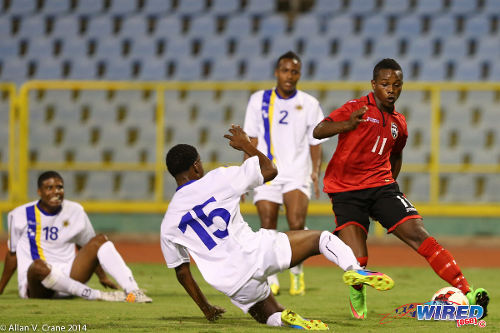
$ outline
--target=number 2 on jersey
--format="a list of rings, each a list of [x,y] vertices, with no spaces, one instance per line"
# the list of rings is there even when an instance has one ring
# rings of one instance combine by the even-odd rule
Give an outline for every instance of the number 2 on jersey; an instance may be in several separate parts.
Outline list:
[[[212,197],[202,204],[196,206],[192,209],[198,218],[204,223],[207,228],[211,226],[215,217],[219,217],[226,223],[226,229],[218,229],[211,234],[218,238],[222,239],[228,236],[227,226],[230,220],[230,212],[223,208],[217,208],[211,211],[207,217],[203,210],[204,207],[211,202],[215,202],[215,198]],[[206,229],[191,215],[190,211],[182,217],[178,227],[183,233],[185,233],[189,225],[193,230],[202,241],[206,247],[210,250],[217,245],[217,244]]]

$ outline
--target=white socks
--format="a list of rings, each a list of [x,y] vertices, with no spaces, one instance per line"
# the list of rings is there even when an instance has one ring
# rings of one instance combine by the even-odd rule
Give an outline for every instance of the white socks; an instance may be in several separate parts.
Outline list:
[[[272,274],[274,275],[270,275],[267,277],[267,281],[269,285],[274,284],[278,285],[279,287],[279,283],[278,276],[277,274]]]
[[[353,269],[362,269],[357,261],[351,248],[348,246],[341,240],[338,237],[327,231],[323,231],[320,236],[319,249],[322,254],[329,260],[336,264],[345,271]]]
[[[41,282],[44,287],[60,292],[64,292],[65,293],[91,300],[99,299],[101,295],[100,291],[91,288],[84,284],[69,277],[64,275],[60,270],[54,267],[51,267],[51,272]]]
[[[295,266],[290,268],[290,272],[295,275],[298,275],[303,272],[303,263],[301,263]]]
[[[269,326],[282,326],[282,322],[281,317],[282,312],[276,312],[268,317],[266,324]]]
[[[111,241],[107,241],[98,249],[97,255],[99,262],[106,273],[110,274],[125,291],[127,293],[139,289],[130,269],[128,267],[121,256],[116,249]]]

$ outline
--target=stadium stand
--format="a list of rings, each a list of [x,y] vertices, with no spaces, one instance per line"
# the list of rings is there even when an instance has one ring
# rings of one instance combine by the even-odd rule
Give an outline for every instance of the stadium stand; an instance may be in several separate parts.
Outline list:
[[[303,80],[333,81],[369,81],[373,64],[383,57],[395,57],[403,66],[406,80],[427,81],[500,81],[500,45],[499,41],[500,1],[490,0],[303,0],[290,12],[291,4],[285,1],[253,0],[67,0],[3,0],[0,9],[0,80],[21,85],[28,80],[159,80],[192,81],[272,80],[276,56],[291,49],[303,57]],[[109,92],[83,90],[76,93],[48,91],[30,103],[30,155],[39,160],[103,160],[150,163],[155,161],[155,97],[143,98],[141,91],[119,91],[110,97]],[[441,162],[463,164],[497,164],[500,150],[500,132],[495,124],[499,123],[499,93],[492,91],[471,91],[454,96],[442,93]],[[192,140],[201,147],[207,159],[218,162],[241,160],[237,153],[220,149],[220,133],[232,122],[241,122],[250,91],[220,92],[210,95],[170,92],[165,93],[165,147],[180,140]],[[430,159],[430,103],[428,98],[415,91],[404,91],[397,106],[408,118],[410,135],[405,162],[418,164]],[[150,198],[151,175],[146,172],[129,177],[128,172],[94,176],[94,172],[68,172],[68,178],[80,180],[71,192],[86,198],[102,198],[90,188],[101,179],[113,179],[113,190],[104,194],[132,200],[130,188],[145,184],[139,192]],[[444,201],[472,199],[460,195],[460,190],[483,179],[485,186],[476,192],[476,199],[487,201],[497,198],[490,183],[495,183],[495,175],[476,176],[455,180],[451,174],[443,178],[450,194],[442,193]],[[424,175],[411,173],[405,178],[410,195],[415,201],[428,200],[429,181]],[[325,113],[359,93],[352,91],[316,91]],[[2,123],[6,124],[4,99],[0,104]],[[1,126],[0,137],[3,141],[8,135],[6,126]],[[0,163],[6,163],[6,148],[1,148]],[[471,126],[472,130],[465,135],[462,126]]]

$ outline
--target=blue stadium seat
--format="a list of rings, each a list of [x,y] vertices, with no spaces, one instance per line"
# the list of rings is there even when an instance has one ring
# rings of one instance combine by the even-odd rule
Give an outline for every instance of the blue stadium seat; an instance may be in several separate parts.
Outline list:
[[[170,59],[180,58],[192,55],[192,40],[186,38],[176,37],[172,37],[167,40],[166,45],[166,56]]]
[[[358,59],[364,56],[365,52],[367,39],[362,37],[352,37],[350,38],[343,38],[340,42],[338,47],[337,56],[348,59]]]
[[[61,44],[62,46],[59,56],[64,59],[75,58],[86,58],[88,55],[88,50],[87,39],[79,37],[69,38],[63,40]]]
[[[470,15],[476,13],[478,8],[478,4],[477,0],[454,0],[450,2],[450,7],[449,5],[448,11],[450,14],[459,15]]]
[[[211,7],[209,9],[209,13],[216,16],[225,16],[234,15],[240,8],[240,1],[238,0],[213,0],[212,3]]]
[[[90,38],[97,38],[105,36],[111,36],[113,33],[113,19],[108,16],[100,16],[91,18],[88,22],[87,29],[85,33],[85,37]]]
[[[94,57],[98,58],[111,58],[111,59],[124,57],[122,51],[123,45],[123,41],[119,39],[111,37],[107,35],[103,35],[101,38],[95,39],[96,43],[95,42],[96,47]]]
[[[413,8],[413,13],[425,15],[437,15],[441,13],[444,9],[444,5],[443,0],[418,0],[414,9]]]
[[[361,29],[360,34],[365,37],[371,37],[379,39],[378,37],[382,34],[383,35],[387,35],[389,28],[389,18],[384,15],[375,15],[373,16],[365,17],[362,21]]]
[[[285,34],[287,30],[287,19],[285,16],[278,14],[274,14],[261,18],[258,31],[258,35],[264,38],[271,38]]]
[[[424,202],[429,201],[430,197],[429,198],[430,188],[430,182],[429,175],[425,173],[405,173],[404,177],[405,176],[409,176],[411,183],[409,190],[405,194],[411,202]]]
[[[489,81],[498,82],[500,81],[500,64],[497,62],[492,62],[491,65],[489,74],[488,79]]]
[[[62,67],[61,62],[52,58],[48,58],[44,59],[42,57],[41,61],[37,62],[36,70],[32,78],[41,80],[60,79],[62,78]]]
[[[174,9],[174,13],[177,15],[182,16],[194,16],[203,13],[205,10],[205,1],[193,0],[184,0],[178,2],[177,8]]]
[[[24,57],[32,59],[35,58],[42,58],[41,61],[44,58],[51,57],[53,54],[53,40],[50,38],[42,37],[40,38],[35,38],[31,39],[27,45],[27,49]],[[1,46],[1,41],[0,44]]]
[[[349,38],[353,35],[354,31],[354,20],[350,15],[347,14],[343,15],[339,15],[327,20],[326,25],[326,32],[325,32],[327,36],[336,37],[342,36],[344,40],[345,39]]]
[[[173,60],[175,67],[174,73],[170,79],[175,80],[182,81],[201,80],[201,64],[199,60],[188,56],[184,56],[183,58],[178,58],[177,60]]]
[[[12,37],[12,19],[5,15],[1,15],[3,16],[0,16],[0,41],[7,39]]]
[[[166,60],[155,57],[150,57],[148,58],[144,58],[142,59],[139,73],[136,79],[149,81],[166,80],[167,78],[167,69]]]
[[[71,9],[71,2],[69,1],[51,0],[45,0],[43,6],[41,13],[45,15],[53,16],[62,15],[60,16],[67,14]]]
[[[401,61],[401,55],[399,51],[400,50],[401,38],[390,36],[383,38],[375,38],[371,41],[373,42],[372,47],[372,51],[369,57],[377,62],[382,59],[387,58],[392,58]]]
[[[18,56],[19,50],[19,41],[18,39],[10,38],[1,38],[0,41],[0,61],[4,61],[9,60]]]
[[[178,16],[174,15],[169,16],[157,17],[156,24],[154,32],[154,36],[160,38],[179,36],[179,38],[182,33],[182,23]]]
[[[275,1],[261,0],[247,0],[246,5],[244,9],[245,13],[252,15],[258,15],[256,16],[265,15],[276,12],[275,11]]]
[[[461,37],[453,36],[441,39],[441,50],[440,57],[447,60],[452,59],[456,61],[460,61],[464,58],[468,56],[468,49],[469,41],[460,36]]]
[[[373,68],[375,64],[371,61],[358,59],[354,61],[350,61],[350,71],[348,76],[348,80],[353,81],[364,81],[366,82],[372,79],[373,73]]]
[[[69,64],[70,68],[69,73],[67,79],[79,80],[83,79],[90,80],[97,78],[97,67],[95,61],[84,58],[68,58],[65,62]]]
[[[446,74],[446,68],[447,62],[439,60],[431,59],[425,59],[420,62],[420,72],[417,80],[424,81],[443,81],[447,79]]]
[[[254,36],[250,35],[250,36],[243,37],[237,40],[236,51],[236,55],[243,57],[248,57],[261,56],[263,53],[263,49],[264,41],[258,36]]]
[[[500,13],[500,2],[496,0],[484,0],[483,11],[483,13]]]
[[[462,61],[455,59],[455,72],[452,79],[456,81],[482,81],[483,79],[482,74],[482,70],[484,65],[483,61],[472,60]]]
[[[341,63],[336,58],[322,57],[316,60],[315,64],[315,68],[314,75],[310,78],[314,80],[325,81],[336,81],[341,79],[342,72]]]
[[[116,58],[106,58],[110,60],[103,61],[105,65],[105,70],[104,74],[103,79],[110,80],[130,80],[132,77],[132,64],[129,60],[125,60],[117,57]]]
[[[423,61],[425,61],[433,56],[434,52],[434,46],[436,42],[436,38],[432,36],[419,36],[419,37],[407,39],[407,50],[406,54],[416,59]]]
[[[350,14],[355,15],[367,15],[372,14],[377,11],[377,1],[375,0],[350,0],[349,3],[347,10]]]
[[[395,25],[394,34],[400,37],[404,37],[410,39],[417,37],[421,34],[422,30],[422,18],[418,15],[408,15],[410,16],[398,17]]]
[[[16,37],[23,38],[38,38],[44,36],[46,31],[46,22],[44,17],[40,15],[25,17],[20,21],[20,27]]]
[[[298,44],[296,38],[292,35],[283,35],[279,36],[275,36],[271,39],[270,43],[270,47],[268,55],[272,58],[277,58],[283,54],[289,51],[294,51],[292,52],[298,53]]]
[[[6,13],[13,16],[22,15],[23,15],[27,16],[35,13],[37,9],[37,1],[29,0],[18,0],[14,1],[10,1],[10,5],[8,9],[7,7]]]
[[[449,15],[441,15],[433,18],[430,23],[430,28],[428,34],[438,38],[448,38],[456,34],[457,30],[457,24],[456,17]]]
[[[28,76],[28,63],[26,60],[22,60],[18,58],[13,58],[8,61],[2,61],[2,70],[0,76],[1,81],[11,81],[20,84],[26,80]]]
[[[500,56],[500,43],[498,43],[498,37],[494,36],[487,36],[477,39],[478,44],[477,49],[475,53],[475,58],[480,59],[491,62],[494,67],[498,63],[498,59]]]
[[[209,38],[204,39],[201,46],[201,51],[199,55],[200,58],[205,59],[213,60],[218,61],[216,60],[220,58],[224,58],[228,55],[229,45],[229,41],[227,37],[221,36],[214,36]]]
[[[212,67],[211,72],[208,79],[213,80],[237,80],[239,75],[239,68],[241,61],[240,59],[234,57],[228,58],[230,57],[220,57],[212,62]]]
[[[490,174],[486,175],[486,179],[484,183],[485,185],[483,199],[489,202],[499,202],[500,200],[500,191],[497,190],[500,188],[500,176],[497,172],[497,174]],[[500,157],[498,153],[496,154],[497,160],[497,164]]]
[[[252,19],[249,15],[245,14],[241,14],[239,15],[231,16],[227,19],[225,28],[223,33],[225,37],[234,38],[244,38],[252,34],[252,25],[253,27]]]
[[[79,0],[77,3],[76,11],[75,12],[80,15],[90,16],[94,16],[103,13],[105,0]]]
[[[305,59],[312,60],[321,60],[321,58],[330,56],[332,49],[332,44],[333,42],[331,38],[316,36],[312,36],[305,40],[304,49],[302,55]]]
[[[411,0],[384,0],[382,9],[381,10],[382,13],[390,15],[394,15],[401,16],[409,12],[411,4]]]
[[[80,35],[80,30],[79,21],[76,16],[69,15],[67,16],[62,16],[55,19],[53,28],[50,36],[54,38],[60,38],[65,40],[68,39],[72,39]]]
[[[160,0],[146,0],[144,5],[142,9],[142,14],[146,15],[147,16],[161,16],[165,15],[171,11],[171,3],[170,1]]]
[[[440,198],[441,201],[446,202],[472,202],[476,200],[476,183],[475,181],[476,175],[472,174],[442,174],[441,179],[446,179],[448,184],[444,194]]]
[[[316,15],[312,14],[305,14],[303,15],[297,16],[293,22],[292,27],[293,27],[292,34],[297,38],[301,38],[305,40],[312,38],[319,35],[322,33],[320,21]]]
[[[210,38],[215,35],[216,35],[217,31],[217,22],[215,17],[209,14],[201,15],[202,16],[193,17],[190,22],[190,27],[187,33],[187,38],[196,38],[201,39],[206,38]]]
[[[129,38],[133,39],[137,41],[143,38],[148,34],[148,23],[146,18],[142,15],[136,15],[134,16],[130,16],[123,19],[119,35],[122,38]]]
[[[269,80],[273,79],[274,70],[274,66],[277,59],[273,59],[266,57],[251,57],[246,59],[245,64],[245,72],[243,78],[245,80],[258,81]]]
[[[81,193],[79,193],[79,200],[101,200],[106,199],[111,200],[115,199],[115,195],[113,191],[114,186],[113,185],[114,180],[113,173],[108,171],[95,171],[91,172],[88,172],[85,184],[85,187]]]
[[[108,15],[117,16],[126,16],[131,15],[135,13],[137,9],[137,0],[112,0],[107,12]]]
[[[316,0],[313,7],[312,7],[311,11],[317,15],[329,17],[340,14],[340,13],[343,9],[343,4],[341,0]]]
[[[491,17],[483,14],[478,15],[465,18],[463,34],[466,38],[467,37],[483,38],[490,34],[491,22]]]
[[[129,58],[138,59],[149,58],[157,56],[158,44],[158,40],[153,37],[144,36],[133,40],[130,46]]]
[[[152,172],[131,171],[122,173],[121,187],[117,195],[118,198],[124,200],[139,200],[143,201],[152,200],[154,196],[154,193],[150,187],[151,180],[153,176]]]

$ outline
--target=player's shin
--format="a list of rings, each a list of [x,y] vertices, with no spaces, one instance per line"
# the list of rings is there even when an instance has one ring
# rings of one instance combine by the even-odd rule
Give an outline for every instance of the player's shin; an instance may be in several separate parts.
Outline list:
[[[432,237],[429,237],[423,241],[417,251],[427,260],[433,269],[440,277],[451,285],[461,290],[465,295],[470,289],[468,282],[465,278],[456,262],[450,252],[445,249]]]
[[[345,271],[350,270],[357,269],[361,269],[361,268],[351,248],[348,246],[341,240],[338,237],[327,231],[323,231],[320,236],[319,249],[320,251],[327,259],[336,264]]]
[[[67,276],[66,276],[59,270],[55,267],[52,267],[50,272],[41,282],[44,287],[49,289],[68,294],[81,297],[90,300],[95,300],[100,298],[100,291],[93,289],[82,283],[78,281],[74,280]]]
[[[116,249],[112,242],[108,241],[102,244],[97,253],[97,255],[99,262],[106,273],[110,274],[125,291],[127,293],[139,289],[131,271],[124,261],[123,259]]]

